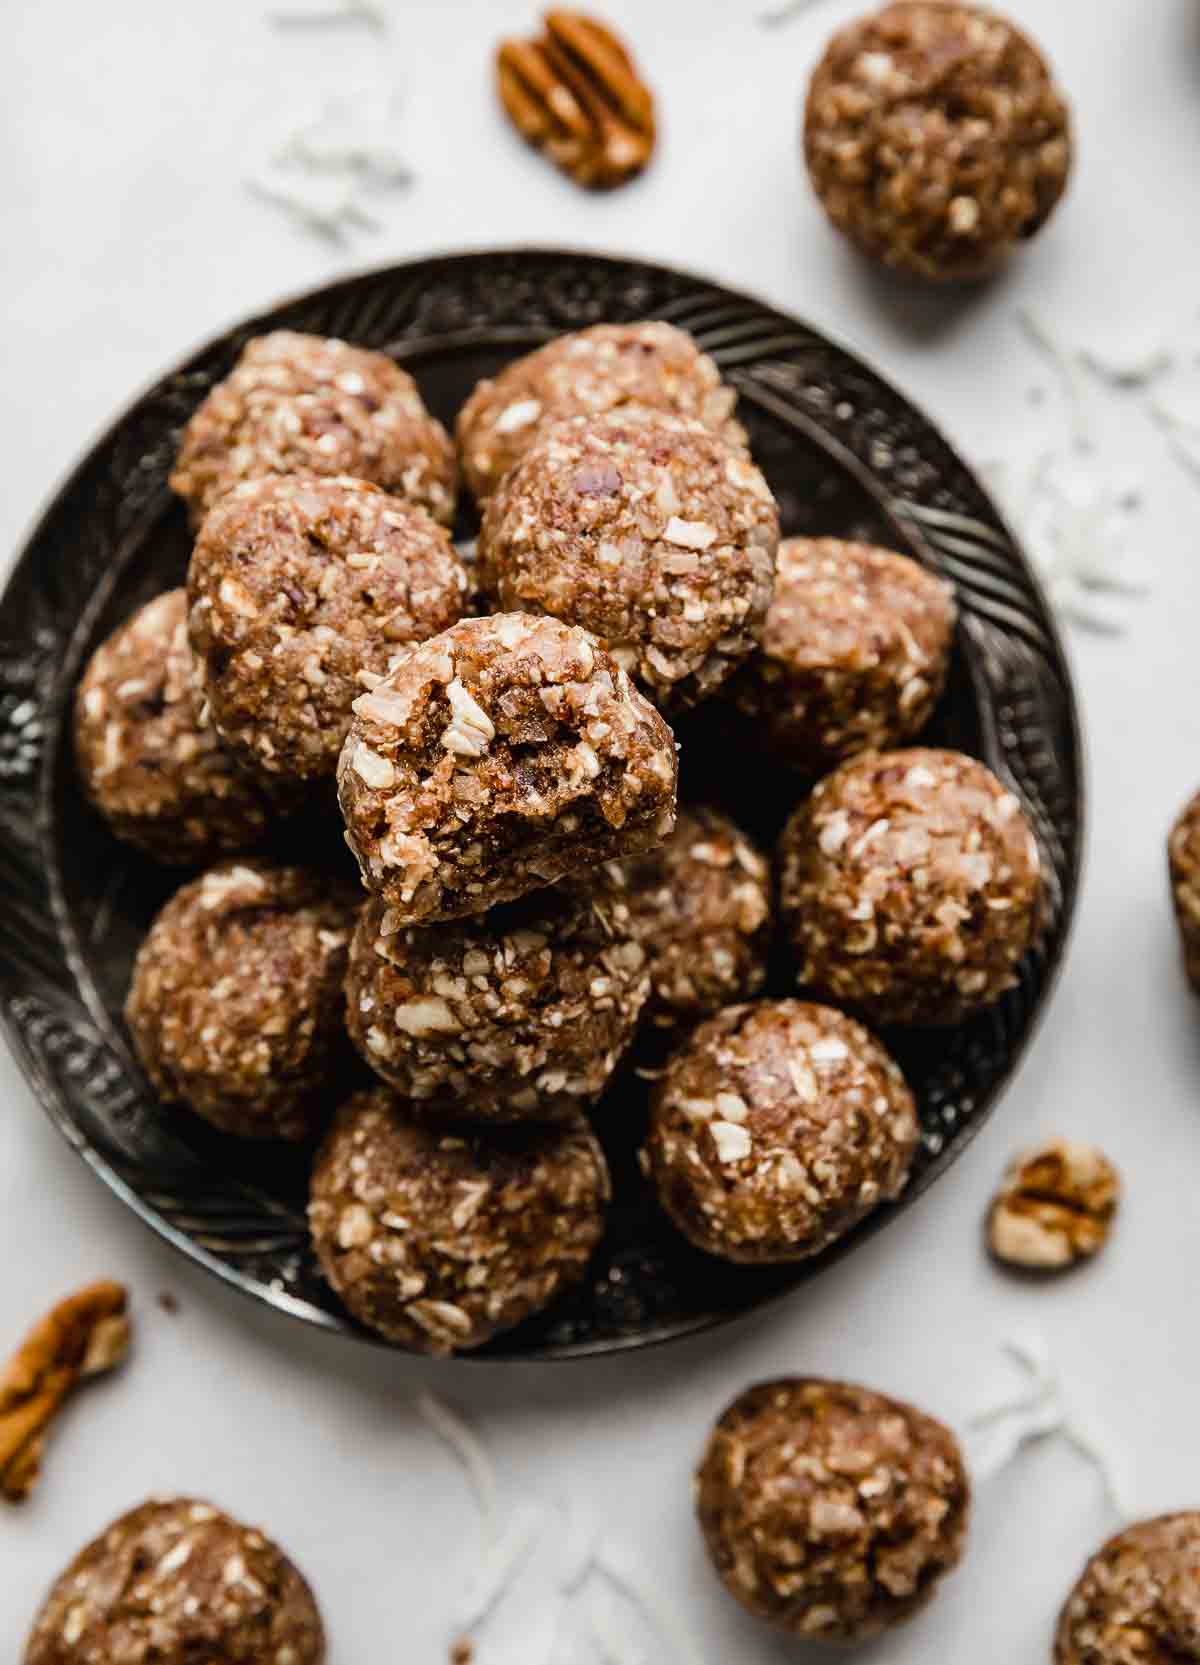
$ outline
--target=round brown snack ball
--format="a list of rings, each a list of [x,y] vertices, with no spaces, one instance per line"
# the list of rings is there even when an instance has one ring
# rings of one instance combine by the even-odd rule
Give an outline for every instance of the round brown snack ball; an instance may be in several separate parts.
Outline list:
[[[1187,803],[1172,827],[1168,847],[1169,873],[1173,900],[1184,960],[1186,976],[1194,989],[1200,993],[1200,792]]]
[[[342,1026],[342,987],[358,895],[318,874],[258,861],[228,861],[180,889],[157,915],[135,961],[125,1015],[140,1063],[160,1097],[167,1103],[183,1103],[220,1129],[243,1137],[301,1139],[315,1128],[314,1095],[321,1087]]]
[[[496,378],[480,381],[459,413],[456,431],[463,476],[481,504],[549,425],[572,416],[597,416],[631,404],[694,419],[736,444],[744,444],[744,434],[732,417],[737,393],[722,381],[716,365],[686,332],[660,320],[625,324],[602,324],[557,338],[508,365]]]
[[[1054,1665],[1182,1665],[1200,1659],[1200,1512],[1188,1511],[1137,1522],[1108,1540],[1090,1559],[1060,1613],[1054,1651]]]
[[[309,1216],[314,1248],[329,1284],[356,1319],[387,1338],[423,1352],[443,1354],[477,1347],[541,1309],[581,1277],[603,1230],[609,1183],[604,1155],[582,1116],[565,1125],[448,1130],[412,1118],[406,1102],[383,1086],[354,1096],[339,1111],[314,1168]]]
[[[930,1601],[940,1579],[955,1567],[963,1554],[969,1506],[969,1483],[957,1439],[945,1426],[914,1408],[866,1388],[818,1379],[789,1378],[753,1386],[738,1397],[716,1423],[697,1477],[697,1506],[701,1529],[716,1572],[730,1593],[752,1613],[807,1641],[860,1642],[907,1619]]]
[[[648,955],[651,980],[650,1014],[662,1028],[699,1018],[733,1001],[757,994],[766,979],[772,912],[770,871],[765,858],[727,816],[712,808],[689,806],[680,810],[674,832],[657,848],[609,866],[609,873],[623,894],[633,934]]]
[[[1044,887],[1038,846],[1019,802],[982,763],[955,751],[914,749],[855,757],[821,782],[788,822],[780,842],[780,902],[784,923],[797,956],[799,984],[824,997],[851,1004],[879,1023],[937,1025],[957,1022],[970,1012],[994,1002],[1016,982],[1016,966],[1038,937],[1043,918]]]
[[[352,700],[385,676],[399,648],[436,634],[458,620],[466,606],[467,574],[446,533],[424,510],[398,500],[363,481],[294,475],[251,480],[229,490],[206,517],[195,544],[189,571],[190,634],[201,661],[213,720],[223,740],[247,767],[272,777],[305,780],[332,775],[350,722]]]
[[[830,538],[793,538],[780,544],[775,588],[760,647],[731,681],[724,696],[745,722],[745,733],[775,761],[815,775],[862,750],[889,747],[915,736],[926,723],[944,686],[956,616],[952,587],[904,556],[882,548]]]
[[[52,1587],[35,1621],[24,1654],[24,1665],[196,1665],[203,1660],[239,1665],[323,1665],[326,1640],[318,1608],[307,1582],[281,1549],[259,1531],[247,1527],[205,1503],[177,1498],[147,1501],[120,1518],[78,1554]]]
[[[648,848],[674,826],[676,758],[672,732],[603,647],[588,633],[547,618],[500,614],[465,621],[405,653],[381,684],[354,702],[355,717],[338,766],[339,797],[349,842],[368,888],[383,896],[392,912],[383,929],[474,914],[612,857]]]
[[[1050,216],[1066,186],[1072,154],[1070,111],[1037,47],[1007,19],[979,7],[928,0],[901,0],[835,34],[812,79],[805,112],[804,149],[812,184],[832,222],[866,253],[901,271],[936,280],[977,279],[999,266],[1018,242],[1035,234]]]
[[[643,1161],[665,1210],[688,1239],[711,1254],[737,1262],[789,1262],[816,1254],[844,1235],[881,1202],[899,1195],[906,1181],[918,1135],[915,1104],[896,1063],[869,1033],[839,1011],[791,999],[730,1007],[700,1025],[672,1057],[653,1094]]]
[[[262,839],[275,813],[265,792],[235,766],[203,711],[199,669],[188,642],[186,593],[181,587],[149,601],[111,635],[93,654],[76,691],[74,722],[75,754],[84,791],[118,836],[168,865],[187,865],[253,846]]]
[[[249,340],[231,374],[213,388],[186,425],[170,486],[186,503],[196,526],[222,493],[244,479],[301,472],[358,478],[427,509],[435,519],[449,525],[454,515],[456,467],[450,436],[426,409],[413,379],[386,355],[322,337],[281,330]]]
[[[382,932],[389,905],[374,897],[363,907],[351,946],[346,987],[348,1026],[352,1040],[371,1069],[420,1107],[471,1121],[570,1120],[598,1099],[632,1036],[650,986],[644,949],[633,939],[627,906],[599,877],[569,879],[471,920]]]
[[[483,579],[506,609],[548,614],[596,632],[648,696],[663,709],[680,710],[712,694],[757,645],[771,600],[779,514],[766,481],[747,455],[695,422],[633,408],[597,418],[576,418],[549,429],[510,472],[486,506],[478,545]]]

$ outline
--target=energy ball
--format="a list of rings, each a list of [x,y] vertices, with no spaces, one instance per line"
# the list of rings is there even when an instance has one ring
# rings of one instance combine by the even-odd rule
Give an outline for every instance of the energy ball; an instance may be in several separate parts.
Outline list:
[[[596,418],[575,418],[552,427],[530,448],[486,504],[479,542],[482,579],[506,609],[547,614],[595,632],[648,696],[664,710],[680,710],[710,696],[757,646],[770,604],[779,527],[777,507],[765,480],[748,456],[695,421],[632,408]]]
[[[650,1015],[663,1029],[692,1021],[732,1002],[756,994],[765,982],[772,918],[771,880],[767,861],[735,824],[716,809],[693,806],[680,809],[674,832],[657,848],[609,866],[609,873],[622,894],[633,935],[648,955],[651,982]]]
[[[399,648],[437,634],[458,620],[466,608],[467,573],[446,532],[424,511],[359,480],[294,474],[250,480],[228,490],[207,515],[196,541],[189,570],[190,636],[200,660],[213,721],[222,739],[246,767],[269,777],[304,781],[332,775],[351,719],[352,700],[385,676]]]
[[[871,1020],[885,1024],[945,1025],[994,1002],[1016,982],[1016,966],[1038,938],[1043,919],[1044,885],[1037,843],[1019,801],[982,763],[954,751],[911,749],[855,757],[821,782],[788,822],[780,842],[780,902],[785,928],[795,951],[799,984],[823,998],[849,1003]]]
[[[403,926],[476,914],[615,856],[641,851],[662,839],[674,824],[677,765],[673,733],[608,652],[589,633],[548,618],[500,614],[465,621],[403,654],[384,681],[354,702],[355,717],[338,768],[339,797],[349,842],[367,887],[390,904],[381,928],[387,935]]]
[[[229,852],[251,848],[262,840],[276,812],[266,794],[232,762],[205,714],[198,666],[188,642],[186,592],[179,587],[148,602],[114,632],[93,654],[76,691],[74,722],[75,751],[81,782],[89,799],[119,837],[168,865],[200,864]]]
[[[1200,1513],[1191,1510],[1135,1523],[1111,1538],[1091,1557],[1061,1611],[1054,1648],[1054,1665],[1182,1665],[1200,1659]]]
[[[1072,161],[1070,110],[1038,48],[1008,20],[980,7],[929,0],[900,0],[836,33],[811,81],[804,120],[804,149],[812,184],[831,221],[862,251],[898,270],[936,281],[980,278],[1001,265],[1019,241],[1033,236],[1049,218],[1065,189]]]
[[[354,1095],[338,1112],[313,1171],[309,1217],[315,1253],[332,1288],[357,1320],[388,1339],[433,1355],[475,1348],[548,1305],[562,1290],[580,1279],[602,1234],[610,1181],[602,1152],[583,1117],[564,1125],[454,1130],[433,1127],[412,1117],[407,1103],[384,1086]]]
[[[323,1665],[326,1642],[319,1612],[309,1585],[284,1552],[261,1532],[245,1526],[206,1503],[176,1498],[148,1501],[121,1517],[77,1555],[53,1586],[36,1619],[24,1653],[24,1665],[189,1665],[218,1660],[228,1665]]]
[[[790,1262],[815,1255],[840,1238],[883,1201],[898,1196],[906,1181],[919,1134],[914,1102],[896,1063],[867,1031],[838,1011],[792,999],[729,1007],[699,1026],[672,1057],[652,1096],[643,1163],[670,1218],[694,1245],[725,1260],[748,1263]]]
[[[598,1099],[631,1039],[650,986],[644,949],[634,939],[625,901],[590,874],[582,881],[569,879],[473,919],[430,927],[408,927],[383,934],[387,903],[375,896],[363,908],[351,943],[346,990],[350,1039],[374,1071],[420,1108],[472,1121],[572,1120]]]
[[[792,538],[780,543],[776,583],[760,646],[729,684],[725,697],[743,722],[738,727],[775,761],[816,776],[857,752],[894,746],[915,736],[927,722],[944,686],[956,617],[952,588],[903,555],[882,548],[830,538]]]
[[[722,381],[716,365],[686,332],[660,320],[625,324],[602,324],[557,338],[507,366],[496,378],[480,381],[459,413],[456,436],[464,479],[481,505],[493,492],[502,478],[551,424],[570,417],[601,415],[631,404],[693,419],[741,446],[746,436],[732,418],[737,393]]]
[[[1168,848],[1170,882],[1187,977],[1194,990],[1200,993],[1200,792],[1186,805],[1171,830]]]
[[[734,1401],[717,1422],[698,1473],[696,1498],[700,1527],[715,1569],[724,1586],[751,1613],[809,1642],[861,1642],[907,1619],[928,1603],[942,1577],[954,1568],[963,1554],[969,1507],[969,1484],[958,1442],[946,1427],[913,1407],[862,1387],[825,1380],[789,1378],[752,1386]]]
[[[315,1129],[314,1095],[322,1088],[342,1030],[342,990],[358,895],[316,873],[254,861],[227,861],[180,889],[159,912],[136,957],[124,1014],[143,1069],[164,1103],[185,1105],[222,1131],[248,1138],[302,1139]]]
[[[241,480],[300,472],[359,478],[427,509],[435,519],[449,525],[455,510],[456,465],[450,435],[427,411],[412,378],[383,353],[366,350],[339,340],[281,330],[249,340],[231,374],[213,388],[186,425],[170,486],[187,504],[193,525],[198,525],[220,495]]]

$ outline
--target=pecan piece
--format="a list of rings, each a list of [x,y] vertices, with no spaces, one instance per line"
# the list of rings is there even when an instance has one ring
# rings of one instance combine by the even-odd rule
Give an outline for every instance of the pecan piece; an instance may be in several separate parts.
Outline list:
[[[0,1495],[15,1503],[28,1495],[38,1477],[46,1429],[78,1382],[103,1374],[119,1365],[127,1354],[130,1334],[126,1290],[120,1284],[102,1280],[64,1299],[36,1324],[0,1375]]]
[[[505,40],[497,53],[498,91],[506,112],[528,142],[541,149],[580,185],[599,188],[619,185],[646,167],[656,138],[653,97],[621,39],[599,21],[576,12],[554,9],[544,14],[544,37],[528,41]]]
[[[1119,1202],[1120,1178],[1110,1161],[1099,1149],[1072,1141],[1053,1139],[1017,1158],[1009,1168],[988,1213],[988,1244],[993,1255],[1003,1262],[1030,1270],[1060,1270],[1095,1254],[1105,1242]]]

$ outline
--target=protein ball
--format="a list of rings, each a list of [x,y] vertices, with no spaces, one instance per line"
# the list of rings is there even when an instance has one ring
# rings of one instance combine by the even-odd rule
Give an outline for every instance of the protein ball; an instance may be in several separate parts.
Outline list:
[[[736,1262],[789,1262],[816,1254],[844,1235],[880,1203],[898,1195],[906,1182],[918,1135],[916,1108],[897,1065],[869,1033],[839,1011],[791,999],[730,1007],[700,1025],[671,1058],[651,1098],[650,1119],[643,1160],[665,1211],[689,1240],[708,1253]]]
[[[712,808],[693,806],[680,809],[674,832],[657,848],[609,866],[609,872],[624,898],[631,931],[648,956],[651,981],[650,1014],[661,1028],[694,1020],[732,1002],[756,994],[765,982],[772,917],[771,875],[765,858],[729,818]]]
[[[575,418],[552,427],[530,448],[486,504],[478,547],[483,580],[506,609],[545,613],[596,632],[647,695],[664,710],[680,710],[712,694],[758,644],[772,594],[779,512],[765,479],[746,455],[696,422],[632,408],[597,418]]]
[[[973,279],[990,273],[1047,221],[1064,192],[1072,162],[1071,120],[1068,107],[1037,47],[1007,19],[979,7],[929,0],[900,0],[836,33],[811,81],[804,121],[804,149],[812,184],[833,224],[863,251],[898,270],[935,280]]]
[[[141,1065],[164,1103],[183,1103],[219,1129],[248,1138],[301,1139],[314,1130],[316,1111],[314,1096],[323,1085],[343,1024],[342,987],[358,895],[316,873],[254,861],[221,863],[177,892],[158,914],[136,958],[124,1015]]]
[[[929,1602],[941,1578],[955,1567],[964,1551],[969,1505],[969,1484],[958,1442],[945,1426],[909,1405],[862,1387],[825,1380],[790,1378],[753,1386],[735,1400],[716,1423],[697,1477],[697,1508],[702,1532],[716,1572],[728,1591],[752,1614],[810,1642],[861,1642],[911,1617]]]
[[[214,722],[222,739],[247,766],[268,776],[303,781],[333,775],[350,720],[353,699],[383,678],[400,648],[438,633],[457,621],[466,607],[467,574],[446,533],[424,510],[398,500],[361,480],[297,475],[249,480],[225,493],[205,519],[195,544],[189,571],[190,635],[204,668],[204,682]]]
[[[195,1665],[202,1660],[221,1661],[225,1665],[323,1665],[326,1639],[317,1605],[305,1579],[280,1548],[259,1531],[247,1527],[205,1503],[179,1498],[148,1501],[121,1517],[79,1553],[54,1584],[37,1617],[24,1654],[24,1665]]]
[[[1186,804],[1171,830],[1168,847],[1170,882],[1187,977],[1194,990],[1200,993],[1200,792]]]
[[[780,841],[780,901],[784,924],[796,955],[798,983],[819,996],[848,1003],[878,1023],[933,1025],[950,1024],[995,1001],[1016,982],[1016,966],[1038,938],[1043,918],[1044,884],[1036,840],[1019,802],[982,763],[954,751],[912,749],[859,756],[824,779],[788,821]]]
[[[582,1275],[602,1232],[610,1182],[603,1154],[583,1117],[565,1125],[449,1130],[413,1119],[404,1100],[383,1087],[353,1096],[338,1112],[313,1171],[309,1218],[314,1247],[327,1280],[354,1317],[390,1340],[433,1355],[475,1348],[543,1308]]]
[[[480,381],[462,408],[457,421],[457,440],[464,479],[481,505],[548,426],[569,417],[601,415],[631,404],[696,420],[740,446],[746,436],[732,418],[737,393],[722,381],[716,365],[686,332],[660,320],[627,324],[602,324],[557,338],[507,366],[496,378]]]
[[[1191,1510],[1134,1523],[1110,1539],[1091,1557],[1061,1611],[1054,1648],[1054,1665],[1164,1665],[1200,1661],[1200,1513]]]
[[[187,504],[194,525],[198,525],[220,495],[241,480],[300,472],[359,478],[427,509],[435,519],[449,525],[455,512],[456,470],[453,445],[445,429],[427,412],[413,379],[384,354],[352,346],[343,341],[282,330],[249,340],[232,372],[212,389],[186,425],[170,486]]]
[[[354,702],[355,717],[338,766],[339,797],[350,843],[368,888],[383,896],[391,909],[382,929],[476,914],[601,861],[650,847],[675,824],[676,754],[671,730],[603,647],[585,631],[548,619],[500,614],[466,621],[405,653],[380,685]]]
[[[760,646],[729,684],[724,697],[743,721],[741,731],[774,760],[815,776],[862,750],[891,747],[916,735],[925,725],[944,687],[956,616],[952,587],[904,556],[882,548],[830,538],[792,538],[779,545],[775,588]]]
[[[186,593],[180,587],[145,604],[95,651],[77,688],[74,717],[75,754],[83,789],[117,835],[165,864],[199,864],[225,853],[249,848],[262,840],[275,813],[264,791],[234,765],[202,709],[199,669],[188,642]]]

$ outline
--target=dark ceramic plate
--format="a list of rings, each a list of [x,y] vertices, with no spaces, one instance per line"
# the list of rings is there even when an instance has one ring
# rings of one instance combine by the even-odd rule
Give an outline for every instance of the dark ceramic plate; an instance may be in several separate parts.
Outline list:
[[[165,483],[181,425],[251,336],[278,326],[338,336],[391,353],[415,375],[431,408],[448,423],[477,379],[554,334],[599,321],[664,317],[692,331],[740,392],[740,415],[781,506],[785,532],[840,533],[906,548],[956,582],[962,618],[949,686],[933,737],[978,755],[1020,792],[1036,824],[1049,877],[1049,933],[998,1007],[948,1034],[889,1037],[919,1098],[923,1137],[912,1182],[901,1203],[882,1210],[834,1252],[844,1254],[925,1192],[975,1135],[1016,1067],[1054,982],[1079,878],[1082,802],[1080,754],[1072,687],[1055,628],[1029,569],[980,485],[928,422],[870,369],[796,320],[697,278],[628,260],[521,250],[425,260],[337,283],[235,328],[159,381],[113,424],[62,487],[23,550],[0,606],[0,1006],[16,1054],[43,1107],[81,1156],[124,1202],[177,1248],[245,1292],[314,1325],[359,1335],[317,1278],[304,1231],[305,1154],[263,1157],[157,1106],[132,1062],[119,1017],[133,952],[154,911],[178,881],[116,843],[84,803],[74,778],[68,718],[73,687],[90,652],[137,604],[184,577],[189,535]],[[735,1269],[704,1258],[680,1242],[644,1194],[631,1155],[645,1091],[630,1067],[614,1087],[612,1158],[617,1192],[610,1230],[587,1283],[555,1308],[484,1351],[492,1357],[572,1357],[639,1346],[696,1331],[748,1310],[815,1275],[833,1256],[786,1268]],[[732,802],[740,819],[769,840],[798,790],[753,769],[693,783]]]

